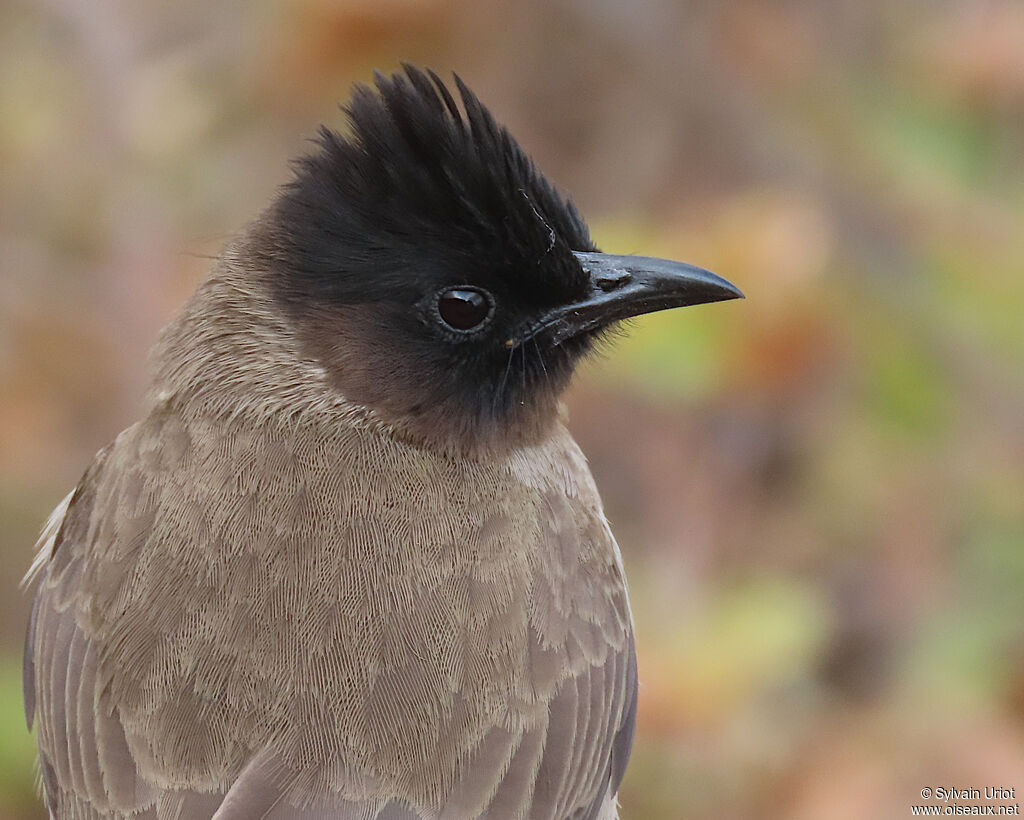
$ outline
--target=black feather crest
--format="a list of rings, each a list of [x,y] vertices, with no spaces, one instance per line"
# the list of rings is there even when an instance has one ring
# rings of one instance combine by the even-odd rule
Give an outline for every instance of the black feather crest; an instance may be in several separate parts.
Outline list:
[[[351,129],[349,136],[321,127],[317,151],[298,161],[294,180],[285,187],[272,212],[272,257],[285,269],[284,296],[326,298],[349,303],[369,300],[382,288],[394,295],[417,277],[493,279],[492,285],[543,291],[543,298],[556,301],[570,297],[585,285],[585,276],[571,251],[595,249],[577,210],[546,181],[506,129],[499,124],[457,75],[454,79],[461,105],[435,73],[404,64],[404,70],[389,77],[375,73],[376,90],[358,84],[346,109]]]

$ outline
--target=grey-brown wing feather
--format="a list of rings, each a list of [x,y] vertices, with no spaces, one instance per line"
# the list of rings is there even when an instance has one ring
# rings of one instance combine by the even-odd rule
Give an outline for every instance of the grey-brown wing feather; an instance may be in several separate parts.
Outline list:
[[[611,653],[602,667],[592,667],[564,683],[550,704],[548,729],[529,813],[530,818],[571,818],[575,820],[595,820],[616,794],[630,753],[635,717],[636,693],[635,654],[631,635],[623,651]]]
[[[102,451],[78,487],[57,509],[42,536],[41,553],[32,572],[37,585],[25,645],[24,686],[26,717],[30,728],[36,725],[44,796],[52,817],[118,816],[136,811],[155,791],[140,779],[125,734],[100,673],[99,650],[78,623],[81,600],[77,595],[82,566],[81,542],[91,526],[94,498],[94,485],[104,468],[108,451]]]
[[[597,820],[614,800],[631,748],[636,699],[635,657],[631,638],[621,651],[610,653],[603,664],[585,667],[559,685],[538,724],[515,735],[496,727],[485,737],[440,817],[447,818],[485,817],[489,820],[512,820],[519,817],[534,820]]]

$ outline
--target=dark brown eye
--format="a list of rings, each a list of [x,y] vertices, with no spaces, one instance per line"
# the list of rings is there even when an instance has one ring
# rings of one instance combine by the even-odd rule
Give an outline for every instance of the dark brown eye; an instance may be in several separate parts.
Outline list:
[[[491,302],[487,295],[477,290],[464,288],[446,290],[439,295],[437,306],[441,318],[450,328],[461,331],[470,331],[474,330],[483,324],[489,316],[491,311]]]

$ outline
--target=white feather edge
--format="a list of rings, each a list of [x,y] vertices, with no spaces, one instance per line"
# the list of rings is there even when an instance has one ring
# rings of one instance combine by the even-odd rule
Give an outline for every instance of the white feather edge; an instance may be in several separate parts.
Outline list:
[[[20,583],[20,587],[24,589],[30,586],[36,581],[44,566],[51,557],[55,541],[75,491],[71,490],[51,513],[42,529],[40,536],[36,544],[37,551],[30,567]]]

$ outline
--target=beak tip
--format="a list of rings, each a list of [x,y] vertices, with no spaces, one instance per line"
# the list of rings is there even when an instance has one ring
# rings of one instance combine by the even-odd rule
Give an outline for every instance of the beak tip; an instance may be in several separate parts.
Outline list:
[[[710,281],[706,282],[705,286],[703,303],[708,303],[730,301],[740,299],[746,299],[745,294],[736,286],[731,282],[721,277],[714,274],[709,274]],[[695,303],[699,304],[702,302],[698,301]]]

